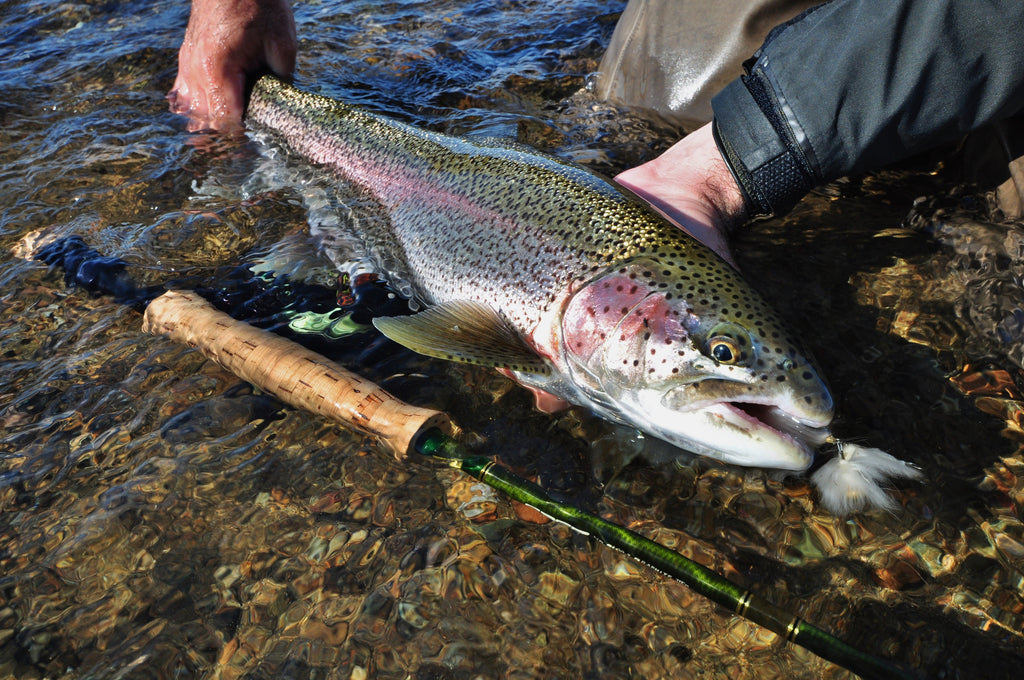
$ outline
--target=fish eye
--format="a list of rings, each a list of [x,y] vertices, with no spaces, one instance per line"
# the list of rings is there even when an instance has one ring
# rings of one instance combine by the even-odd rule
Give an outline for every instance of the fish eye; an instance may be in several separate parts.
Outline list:
[[[710,355],[720,363],[729,364],[733,363],[740,354],[739,348],[735,342],[730,338],[724,337],[717,337],[712,339],[708,342]]]
[[[712,329],[706,344],[707,354],[720,364],[733,365],[744,365],[748,363],[751,356],[751,342],[748,334],[741,328],[733,324],[724,323],[717,325]]]

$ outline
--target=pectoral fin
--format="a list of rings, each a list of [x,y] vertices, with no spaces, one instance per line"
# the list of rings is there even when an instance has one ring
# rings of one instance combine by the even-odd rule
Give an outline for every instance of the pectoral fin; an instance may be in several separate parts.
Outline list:
[[[373,319],[374,326],[388,338],[418,353],[437,358],[544,375],[551,373],[550,366],[528,346],[518,332],[497,312],[487,305],[472,301],[453,301],[411,316],[381,317]]]

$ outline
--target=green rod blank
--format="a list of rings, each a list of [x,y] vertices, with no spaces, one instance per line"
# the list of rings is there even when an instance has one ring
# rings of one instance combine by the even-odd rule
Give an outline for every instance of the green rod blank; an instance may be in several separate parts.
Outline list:
[[[635,532],[577,508],[559,502],[551,498],[541,487],[517,475],[507,468],[485,457],[470,456],[460,444],[437,430],[428,430],[414,445],[421,454],[440,459],[502,492],[509,497],[532,507],[555,520],[565,523],[576,530],[593,536],[604,543],[683,583],[693,590],[736,614],[756,623],[827,660],[867,678],[883,680],[915,677],[891,663],[856,649],[827,632],[792,615],[761,597],[733,583],[711,570]]]

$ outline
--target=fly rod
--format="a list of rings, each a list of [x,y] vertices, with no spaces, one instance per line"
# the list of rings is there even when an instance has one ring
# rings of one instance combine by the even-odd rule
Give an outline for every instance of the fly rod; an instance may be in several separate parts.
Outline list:
[[[548,516],[586,534],[679,581],[710,600],[837,665],[866,678],[884,680],[916,677],[890,662],[857,649],[680,554],[629,529],[552,498],[544,489],[490,458],[474,455],[452,436],[456,427],[445,413],[407,404],[373,383],[297,343],[221,312],[196,292],[166,291],[160,286],[139,288],[126,273],[124,261],[103,257],[74,235],[37,249],[39,244],[25,244],[23,253],[65,270],[66,282],[110,295],[144,312],[143,330],[163,335],[194,348],[229,371],[289,405],[312,412],[377,439],[394,457],[404,460],[416,454],[444,462]]]
[[[441,460],[546,515],[596,539],[677,580],[707,598],[827,660],[867,678],[889,679],[913,677],[893,664],[852,647],[831,634],[800,619],[694,561],[635,532],[583,510],[554,500],[540,487],[489,458],[471,455],[451,436],[452,422],[442,412],[408,405],[376,385],[292,341],[228,316],[195,294],[170,291],[152,301],[145,310],[143,330],[163,334],[195,348],[230,371],[290,405],[318,413],[338,423],[372,435],[400,459],[415,453]]]

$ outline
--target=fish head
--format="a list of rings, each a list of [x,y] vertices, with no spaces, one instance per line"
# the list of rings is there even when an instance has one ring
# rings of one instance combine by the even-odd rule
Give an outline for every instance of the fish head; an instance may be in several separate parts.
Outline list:
[[[576,289],[565,304],[561,320],[562,355],[574,385],[585,394],[595,409],[693,452],[736,464],[799,471],[811,465],[814,448],[824,440],[833,414],[833,400],[823,379],[782,320],[736,271],[710,253],[699,252],[700,257],[636,257],[608,268]]]

